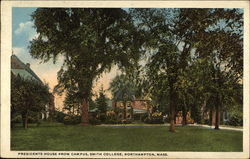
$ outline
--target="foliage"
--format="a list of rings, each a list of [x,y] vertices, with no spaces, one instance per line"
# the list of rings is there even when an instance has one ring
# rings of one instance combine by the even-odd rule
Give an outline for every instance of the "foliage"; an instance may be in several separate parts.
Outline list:
[[[66,115],[63,120],[63,123],[66,125],[70,125],[79,124],[81,121],[81,117],[80,116]]]
[[[228,111],[229,115],[229,119],[227,120],[225,124],[227,125],[238,126],[243,126],[243,113],[242,108],[243,110],[243,105],[241,104],[236,104],[231,107],[230,108]]]
[[[91,125],[100,125],[101,123],[101,121],[97,119],[93,118],[95,119],[90,119],[90,121],[89,121]]]
[[[225,125],[226,123],[226,125],[239,126],[243,126],[243,121],[242,114],[232,114],[232,116],[228,119],[230,120],[226,121]]]
[[[155,112],[153,113],[152,113],[151,117],[148,117],[144,119],[144,122],[150,124],[163,124],[164,123],[163,118],[162,112]]]
[[[134,70],[129,73],[131,74],[121,74],[114,77],[110,83],[110,85],[109,89],[111,92],[113,97],[115,97],[119,96],[119,93],[121,94],[120,96],[124,96],[124,94],[128,94],[129,98],[142,98],[143,96],[143,88],[141,84],[138,80],[141,80],[138,78],[139,74],[137,73],[138,76],[135,78],[136,70]]]
[[[11,117],[11,124],[20,123],[22,122],[22,116],[20,115],[16,115],[13,117]]]
[[[66,114],[62,112],[57,110],[56,112],[55,110],[55,120],[58,122],[63,123],[64,119],[64,118],[66,115]]]
[[[29,112],[28,121],[27,119],[28,123],[37,123],[39,126],[41,122],[40,120],[37,112],[30,112],[32,111]],[[11,126],[13,127],[18,123],[22,123],[23,121],[22,115],[18,114],[15,114],[15,116],[12,116],[11,119]]]
[[[106,114],[108,105],[107,104],[107,100],[108,100],[106,96],[105,95],[105,90],[104,92],[103,88],[102,86],[99,92],[99,95],[95,102],[96,102],[97,107],[100,113],[105,114]]]
[[[120,74],[122,75],[117,75],[110,83],[110,85],[109,90],[111,91],[113,98],[113,100],[120,101],[118,100],[122,101],[133,100],[134,96],[134,89],[133,89],[135,85],[129,79],[125,74]]]
[[[238,84],[242,78],[243,48],[242,38],[243,32],[243,12],[239,9],[130,9],[131,13],[137,21],[137,25],[141,30],[145,32],[146,41],[144,47],[149,56],[146,66],[146,74],[148,78],[145,82],[149,85],[148,91],[151,97],[161,110],[165,108],[165,112],[169,112],[171,123],[170,131],[174,131],[174,126],[173,122],[176,111],[181,110],[186,113],[190,108],[196,121],[200,122],[199,111],[202,104],[209,110],[212,106],[216,108],[216,112],[220,112],[223,107],[221,103],[226,103],[228,96],[231,96],[231,90],[235,90],[233,86]],[[206,68],[200,66],[200,64],[208,66]],[[218,128],[218,121],[216,126]]]
[[[111,110],[106,113],[106,118],[105,123],[108,124],[116,124],[117,123],[117,119],[116,114],[114,110]]]
[[[48,104],[50,99],[49,88],[47,84],[45,85],[35,80],[31,79],[25,79],[19,76],[20,75],[16,76],[12,75],[11,80],[11,111],[12,117],[18,114],[22,116],[24,127],[27,128],[27,122],[33,122],[37,121],[37,115],[42,112],[41,111],[45,110],[45,105]],[[36,117],[33,117],[28,120],[28,118],[32,115]]]
[[[101,75],[104,71],[109,71],[114,64],[116,64],[121,68],[128,68],[135,64],[139,56],[141,46],[140,35],[135,27],[129,14],[122,9],[118,8],[38,8],[32,15],[36,30],[39,36],[31,41],[30,50],[32,57],[39,59],[45,62],[53,58],[54,62],[56,61],[58,56],[64,56],[64,63],[58,74],[58,80],[59,84],[54,88],[57,92],[61,93],[69,88],[73,86],[76,87],[81,99],[83,122],[87,124],[88,122],[88,102],[92,91],[93,81]]]
[[[95,101],[91,98],[90,97],[89,104],[89,110],[93,110],[93,109],[97,108],[97,105]]]
[[[64,105],[63,109],[69,111],[67,112],[73,115],[79,115],[80,113],[80,101],[81,101],[78,91],[77,93],[77,88],[76,88],[73,86],[69,88],[68,87],[64,101]]]
[[[174,121],[176,112],[181,110],[185,115],[189,110],[196,122],[202,122],[199,116],[201,107],[206,110],[215,109],[217,113],[216,128],[219,128],[218,114],[235,104],[235,98],[240,98],[241,93],[237,94],[233,93],[242,91],[241,83],[243,75],[243,9],[206,8],[202,9],[187,9],[183,8],[175,9],[150,8],[146,9],[139,8],[126,11],[122,9],[68,8],[38,8],[32,16],[39,36],[31,42],[30,51],[32,56],[45,62],[52,58],[55,62],[61,54],[64,58],[64,63],[58,74],[59,83],[55,89],[58,93],[74,88],[74,94],[80,97],[78,103],[81,103],[84,122],[88,123],[88,104],[90,100],[93,83],[103,72],[110,70],[112,66],[117,65],[127,74],[117,76],[111,83],[110,89],[114,97],[119,92],[128,97],[129,93],[137,97],[149,95],[155,105],[163,112],[169,114],[171,126],[169,130],[175,132]],[[105,109],[100,108],[104,114]]]
[[[12,76],[11,81],[11,107],[14,112],[23,113],[29,111],[39,112],[45,108],[45,105],[49,103],[49,90],[48,85],[44,85],[40,83],[37,81],[30,79],[25,79],[19,76],[19,75],[17,76]]]
[[[103,123],[104,123],[107,117],[106,114],[102,113],[99,114],[97,119],[101,121]]]

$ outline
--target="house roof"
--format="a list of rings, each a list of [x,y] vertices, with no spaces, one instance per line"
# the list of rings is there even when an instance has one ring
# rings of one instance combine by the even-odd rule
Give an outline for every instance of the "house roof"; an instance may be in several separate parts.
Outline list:
[[[136,114],[143,114],[147,113],[147,110],[139,109],[133,109],[133,113]]]
[[[33,78],[35,77],[30,74],[30,73],[23,69],[11,69],[12,73],[16,76],[19,75],[24,78],[27,79],[35,79],[37,78]]]
[[[27,79],[31,79],[29,78],[35,79],[40,82],[43,83],[40,78],[36,75],[30,67],[29,64],[24,64],[16,55],[12,55],[11,58],[11,70],[14,75],[18,75],[18,74],[22,77]]]

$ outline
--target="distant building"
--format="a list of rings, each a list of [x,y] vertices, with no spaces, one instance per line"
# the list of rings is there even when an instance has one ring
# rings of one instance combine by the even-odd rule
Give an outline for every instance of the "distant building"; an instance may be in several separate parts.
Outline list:
[[[32,79],[36,80],[41,83],[43,83],[38,76],[34,73],[30,67],[30,64],[29,63],[25,64],[15,55],[12,55],[11,58],[11,73],[16,76],[19,74],[22,77],[26,79]]]
[[[43,82],[41,80],[34,72],[30,67],[30,65],[29,63],[25,64],[15,55],[12,55],[11,58],[11,74],[15,76],[19,76],[25,79],[32,79],[37,81],[43,84]],[[41,113],[41,118],[44,119],[48,119],[50,114],[51,115],[54,114],[55,108],[54,101],[54,97],[52,93],[50,95],[50,104],[45,106],[45,111]]]
[[[150,104],[150,100],[138,99],[132,99],[134,100],[123,102],[125,101],[113,101],[113,107],[116,111],[117,113],[118,119],[134,119],[141,120],[142,116],[151,114],[152,112],[152,105]]]
[[[144,115],[152,113],[152,106],[150,100],[142,99],[136,99],[132,93],[127,90],[122,90],[118,92],[117,92],[114,98],[113,97],[112,105],[115,111],[118,118],[119,119],[123,120],[130,119],[135,119],[135,118],[139,119]]]

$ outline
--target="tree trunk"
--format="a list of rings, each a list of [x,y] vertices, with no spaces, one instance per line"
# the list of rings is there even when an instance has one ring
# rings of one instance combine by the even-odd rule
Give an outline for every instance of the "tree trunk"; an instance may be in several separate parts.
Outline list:
[[[183,118],[182,122],[182,126],[183,126],[187,125],[187,121],[186,118],[187,114],[186,107],[184,105],[182,108],[182,118]]]
[[[82,112],[81,125],[86,126],[84,125],[89,125],[89,121],[88,106],[87,99],[85,98],[83,98],[81,103],[82,107]]]
[[[29,128],[28,127],[28,115],[26,113],[25,124],[25,129]]]
[[[169,97],[171,97],[170,102],[170,127],[169,131],[171,132],[175,132],[175,102],[174,104],[175,100],[175,96],[173,92],[171,92],[171,96]]]
[[[22,114],[22,123],[24,129],[25,127],[25,114]]]
[[[126,101],[123,102],[124,108],[124,118],[126,121]]]
[[[216,112],[215,125],[215,129],[218,130],[219,130],[220,118],[220,107],[218,103],[216,106]]]
[[[23,128],[26,129],[28,128],[28,113],[27,112],[22,114]]]
[[[170,123],[170,127],[169,131],[171,132],[175,132],[175,110],[173,109],[176,109],[172,106],[171,107]]]
[[[213,119],[212,113],[212,109],[210,109],[209,112],[209,125],[212,126],[213,125],[212,120],[213,122],[212,117]]]

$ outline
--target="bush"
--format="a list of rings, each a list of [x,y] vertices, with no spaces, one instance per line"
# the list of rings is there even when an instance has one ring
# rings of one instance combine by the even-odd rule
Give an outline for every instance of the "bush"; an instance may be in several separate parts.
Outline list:
[[[133,120],[131,119],[126,119],[128,120],[123,120],[122,123],[125,124],[131,124]]]
[[[12,124],[13,123],[22,123],[22,116],[21,115],[17,115],[15,116],[11,119]]]
[[[160,117],[156,118],[155,117],[149,118],[149,117],[145,119],[144,122],[148,124],[161,124],[165,123],[163,122],[163,118],[158,118]]]
[[[148,116],[148,114],[143,114],[143,115],[141,118],[142,123]]]
[[[210,123],[209,119],[202,119],[201,122],[201,124],[209,125]]]
[[[162,118],[149,118],[149,117],[145,119],[144,122],[148,124],[163,124],[164,123]]]
[[[235,109],[230,110],[229,114],[228,119],[225,123],[226,125],[239,126],[243,126],[243,111],[240,111],[242,110],[237,108],[239,107],[235,107]]]
[[[28,116],[28,123],[37,123],[38,122],[38,118],[33,116]]]
[[[107,118],[105,122],[105,124],[128,124],[132,123],[133,120],[132,119],[120,120],[115,119],[111,118]]]
[[[109,120],[109,118],[105,120],[105,124],[117,124],[118,122],[118,120],[110,118]]]
[[[153,113],[151,118],[149,117],[145,118],[144,121],[145,123],[152,124],[163,124],[164,123],[163,118],[163,116],[161,112],[156,112],[154,113]]]
[[[225,122],[226,125],[237,126],[243,126],[243,119],[236,115],[232,116],[231,116],[228,121]]]
[[[100,125],[101,123],[101,121],[97,119],[90,119],[89,122],[91,125]]]
[[[55,114],[55,119],[57,122],[64,123],[64,117],[67,115],[65,113],[58,111],[56,111]]]
[[[82,117],[78,116],[67,115],[66,117],[65,115],[63,122],[65,125],[69,125],[80,124],[81,120],[81,118]]]
[[[99,119],[102,123],[106,123],[105,122],[107,118],[106,114],[102,113],[101,113],[98,118],[98,121]]]

